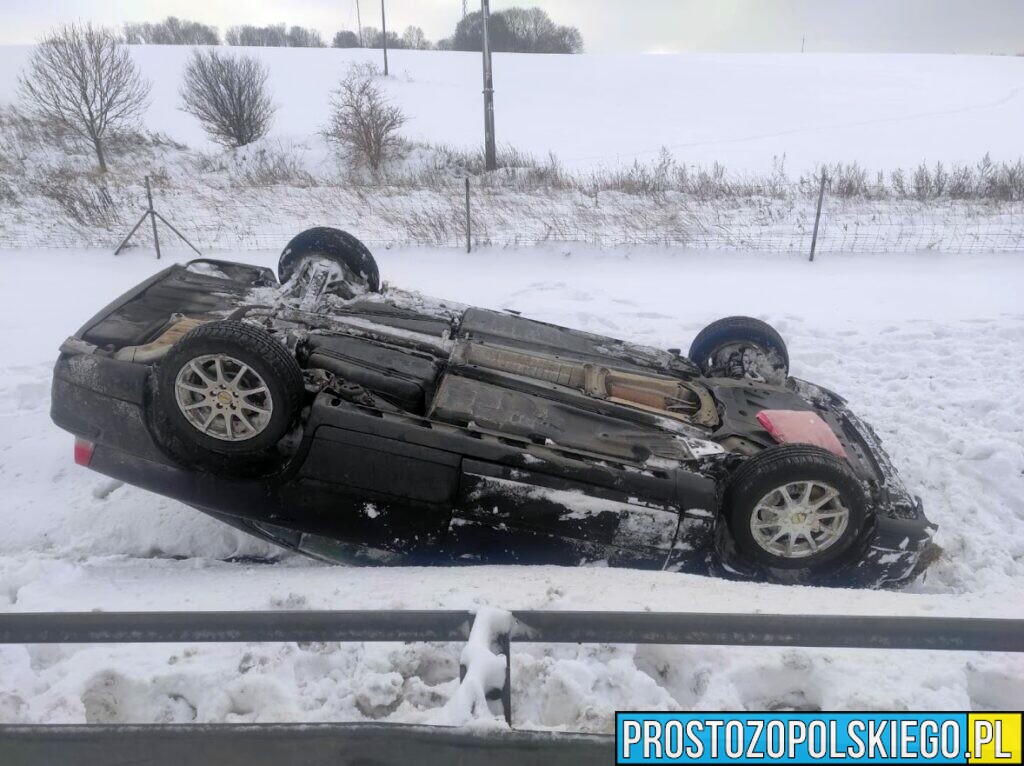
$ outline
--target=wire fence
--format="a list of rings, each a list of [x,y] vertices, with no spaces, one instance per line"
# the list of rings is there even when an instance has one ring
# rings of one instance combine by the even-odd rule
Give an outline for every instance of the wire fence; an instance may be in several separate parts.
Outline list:
[[[743,190],[589,189],[582,186],[473,180],[468,186],[462,178],[428,185],[222,184],[181,183],[154,176],[155,209],[202,251],[278,249],[298,231],[320,224],[349,230],[373,246],[508,247],[556,243],[588,243],[601,246],[644,245],[676,248],[783,253],[809,253],[819,190],[796,184]],[[888,188],[864,188],[849,197],[827,187],[822,200],[816,253],[869,253],[936,252],[955,254],[1024,252],[1024,202],[1012,201],[897,196]],[[115,248],[146,208],[146,188],[142,180],[115,188],[72,186],[0,218],[0,248]],[[132,240],[135,246],[152,246],[150,226],[144,226]]]

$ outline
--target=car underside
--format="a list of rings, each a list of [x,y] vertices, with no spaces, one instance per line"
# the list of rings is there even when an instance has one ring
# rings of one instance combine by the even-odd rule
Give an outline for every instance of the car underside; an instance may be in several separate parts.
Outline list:
[[[775,331],[754,319],[734,317],[715,323],[696,339],[687,356],[543,323],[510,313],[469,307],[382,285],[372,255],[349,234],[316,228],[297,236],[283,253],[278,275],[265,268],[203,259],[163,270],[101,311],[62,346],[53,381],[53,420],[79,438],[76,458],[96,471],[174,498],[279,545],[332,561],[369,564],[492,563],[606,563],[788,582],[873,586],[907,581],[921,564],[935,530],[901,482],[875,435],[835,393],[788,375],[788,352]]]

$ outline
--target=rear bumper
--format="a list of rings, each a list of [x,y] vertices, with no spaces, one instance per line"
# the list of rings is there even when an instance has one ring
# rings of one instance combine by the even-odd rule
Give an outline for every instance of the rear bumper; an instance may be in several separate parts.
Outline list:
[[[61,428],[96,445],[89,465],[92,470],[150,491],[205,508],[215,508],[223,512],[250,516],[256,509],[261,515],[274,512],[274,504],[261,483],[216,477],[177,465],[155,443],[145,420],[144,409],[147,398],[149,367],[88,354],[62,354],[54,369],[51,399],[51,419]]]
[[[62,429],[103,447],[114,446],[131,452],[144,459],[159,461],[164,457],[154,443],[144,421],[143,410],[147,396],[149,369],[144,366],[86,353],[62,353],[54,368],[51,393],[51,419]]]

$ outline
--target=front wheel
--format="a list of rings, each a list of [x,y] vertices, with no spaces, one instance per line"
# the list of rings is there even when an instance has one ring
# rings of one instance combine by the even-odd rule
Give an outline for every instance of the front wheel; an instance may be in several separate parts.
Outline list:
[[[820,447],[793,444],[772,447],[746,460],[735,472],[728,482],[724,496],[723,509],[729,529],[740,553],[752,562],[777,569],[803,569],[821,571],[847,553],[860,536],[867,519],[867,495],[847,462]]]
[[[284,249],[279,259],[278,272],[280,282],[284,284],[296,277],[301,278],[308,273],[312,264],[323,262],[331,264],[338,270],[340,281],[350,285],[356,285],[371,292],[379,292],[381,288],[378,265],[370,251],[362,242],[350,233],[331,227],[315,227],[304,231],[292,238]]]
[[[705,327],[694,339],[689,350],[689,357],[700,369],[705,376],[712,377],[748,378],[779,385],[785,382],[789,372],[789,358],[787,346],[780,334],[767,323],[751,317],[734,316],[718,320]]]

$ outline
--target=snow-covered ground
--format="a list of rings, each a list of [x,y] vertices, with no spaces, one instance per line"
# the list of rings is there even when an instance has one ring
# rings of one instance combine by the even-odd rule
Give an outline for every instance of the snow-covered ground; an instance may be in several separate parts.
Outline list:
[[[975,162],[987,151],[996,159],[1015,160],[1020,154],[1019,126],[1024,123],[1024,59],[1019,57],[926,55],[725,54],[531,56],[499,53],[493,56],[498,140],[542,157],[553,151],[572,169],[653,160],[664,145],[685,162],[709,164],[718,161],[735,170],[771,171],[776,156],[798,173],[824,162],[859,162],[874,170],[916,166],[920,161]],[[411,118],[402,132],[416,140],[476,148],[482,140],[480,54],[453,52],[390,51],[389,93]],[[249,48],[267,64],[278,110],[272,135],[279,137],[310,136],[326,122],[330,93],[352,60],[380,61],[380,51]],[[188,48],[173,46],[135,46],[132,53],[155,88],[145,126],[196,147],[207,143],[197,121],[181,112],[178,91]],[[0,103],[15,101],[15,76],[28,57],[30,46],[0,46]]]
[[[327,566],[289,556],[272,565],[230,561],[232,557],[273,555],[272,549],[174,502],[113,482],[71,464],[71,437],[57,430],[47,417],[50,370],[58,343],[101,306],[160,266],[141,250],[116,258],[99,251],[2,251],[0,318],[0,610],[404,608],[512,608],[745,611],[1024,617],[1024,333],[1024,261],[1019,255],[946,257],[934,254],[823,258],[812,265],[798,257],[573,246],[543,248],[473,252],[397,248],[376,253],[384,277],[399,286],[663,347],[685,347],[704,324],[724,314],[747,313],[773,322],[789,342],[794,373],[840,391],[879,432],[910,487],[922,496],[943,552],[924,577],[901,592],[869,592],[737,583],[677,574],[596,568],[516,567],[353,569]],[[337,720],[444,721],[443,707],[457,686],[460,645],[255,645],[0,647],[0,720],[4,722]],[[513,669],[516,725],[610,732],[614,710],[625,708],[1019,709],[1024,702],[1024,662],[1017,656],[911,652],[742,649],[723,647],[517,646]],[[237,258],[274,266],[275,252],[251,252]]]

